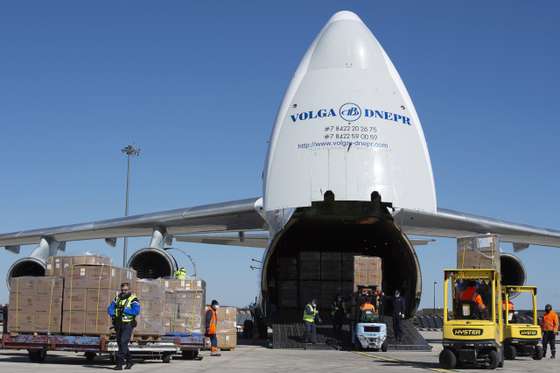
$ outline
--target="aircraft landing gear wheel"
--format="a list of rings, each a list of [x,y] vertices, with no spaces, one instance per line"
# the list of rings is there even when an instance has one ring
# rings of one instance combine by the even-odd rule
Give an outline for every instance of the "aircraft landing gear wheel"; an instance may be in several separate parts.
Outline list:
[[[489,364],[488,367],[490,369],[495,369],[497,368],[499,364],[499,360],[498,353],[494,350],[490,350],[488,353]]]
[[[92,362],[94,361],[96,357],[96,353],[94,352],[85,352],[84,356],[88,362]]]
[[[453,369],[456,367],[457,363],[457,359],[453,351],[447,348],[444,348],[441,352],[439,356],[439,360],[440,366],[444,369]]]
[[[388,342],[389,341],[385,340],[382,345],[381,347],[381,351],[383,352],[387,352],[388,348]]]
[[[542,346],[536,346],[533,355],[533,359],[536,360],[540,360],[542,359],[544,354]]]
[[[510,344],[506,344],[504,348],[504,354],[506,359],[509,360],[515,360],[517,355],[517,352],[516,347]]]
[[[41,363],[45,361],[46,355],[46,350],[28,350],[28,353],[30,361],[37,363]]]

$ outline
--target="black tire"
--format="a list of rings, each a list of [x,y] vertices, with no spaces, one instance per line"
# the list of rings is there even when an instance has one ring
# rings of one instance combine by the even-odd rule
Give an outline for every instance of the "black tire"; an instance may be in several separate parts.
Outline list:
[[[42,349],[43,350],[28,350],[28,353],[30,361],[37,363],[42,363],[45,361],[46,357],[46,350]]]
[[[197,350],[184,350],[183,349],[182,354],[183,359],[192,360],[196,359],[198,357],[199,353],[199,351]]]
[[[381,347],[381,351],[383,352],[387,352],[388,348],[388,342],[389,341],[385,340],[382,345]]]
[[[517,351],[516,347],[510,344],[506,344],[504,347],[504,353],[505,359],[510,360],[515,360],[517,356]]]
[[[439,360],[440,366],[444,369],[453,369],[455,368],[457,364],[457,360],[456,356],[453,351],[447,348],[444,348],[441,352],[439,356]]]
[[[495,350],[490,350],[488,353],[488,357],[489,361],[488,368],[491,369],[496,369],[498,366],[500,362],[500,360],[498,354]]]
[[[109,359],[111,364],[116,364],[116,357],[115,352],[114,354],[113,352],[109,354]]]
[[[543,347],[541,346],[535,346],[534,353],[533,351],[533,356],[532,356],[534,360],[540,360],[543,358],[544,354]]]
[[[162,362],[165,363],[169,363],[171,362],[171,358],[172,358],[171,354],[167,353],[166,353],[162,355]]]
[[[93,362],[95,359],[97,355],[95,352],[85,352],[84,356],[88,362]]]

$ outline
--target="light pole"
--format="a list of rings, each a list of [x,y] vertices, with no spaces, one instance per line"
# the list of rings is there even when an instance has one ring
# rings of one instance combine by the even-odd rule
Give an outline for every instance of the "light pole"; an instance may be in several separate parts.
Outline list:
[[[436,289],[437,281],[434,281],[433,284],[433,306],[434,314],[436,311]]]
[[[120,150],[121,152],[127,156],[127,172],[126,181],[125,204],[125,216],[128,216],[129,208],[129,196],[130,178],[131,156],[140,156],[140,148],[137,148],[133,145],[128,145]],[[126,267],[127,258],[128,238],[124,236],[123,255],[123,267]]]

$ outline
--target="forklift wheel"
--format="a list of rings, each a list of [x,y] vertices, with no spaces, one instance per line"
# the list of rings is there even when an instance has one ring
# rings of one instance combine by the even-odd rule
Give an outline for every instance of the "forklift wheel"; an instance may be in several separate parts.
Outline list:
[[[491,350],[488,352],[489,364],[488,368],[491,369],[495,369],[497,368],[499,364],[499,360],[497,352],[495,350]]]
[[[533,359],[536,360],[540,360],[542,359],[544,354],[542,346],[536,346],[533,355]]]
[[[457,359],[453,351],[447,348],[444,348],[441,352],[439,356],[439,362],[442,368],[445,369],[453,369],[456,367],[457,363]]]
[[[387,352],[388,348],[388,342],[389,341],[385,340],[381,347],[381,351],[383,352]]]
[[[29,357],[30,361],[37,363],[42,363],[45,361],[46,355],[46,350],[40,349],[42,350],[28,350]]]
[[[515,360],[517,355],[517,352],[516,347],[510,344],[506,344],[504,348],[504,354],[506,359],[509,360]]]

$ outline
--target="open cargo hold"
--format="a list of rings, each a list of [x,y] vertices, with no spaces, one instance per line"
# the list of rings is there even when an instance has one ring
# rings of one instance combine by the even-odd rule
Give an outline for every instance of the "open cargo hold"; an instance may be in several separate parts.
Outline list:
[[[166,333],[202,332],[204,328],[203,318],[204,306],[206,303],[206,286],[205,281],[195,278],[182,280],[174,279],[160,279],[165,291],[163,319],[164,329]]]
[[[477,268],[494,269],[500,272],[500,254],[499,239],[497,235],[486,235],[463,237],[457,239],[457,268]]]
[[[60,333],[61,329],[62,295],[63,297],[63,279],[60,277],[16,277],[11,280],[11,287],[9,304],[8,309],[8,331],[11,333],[20,333],[24,332],[39,333]]]

